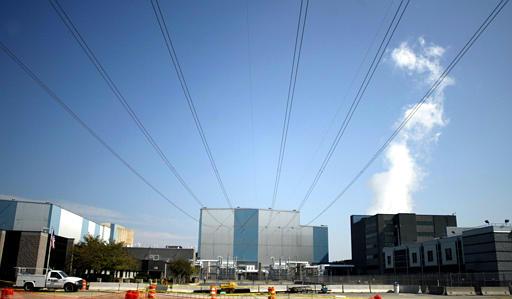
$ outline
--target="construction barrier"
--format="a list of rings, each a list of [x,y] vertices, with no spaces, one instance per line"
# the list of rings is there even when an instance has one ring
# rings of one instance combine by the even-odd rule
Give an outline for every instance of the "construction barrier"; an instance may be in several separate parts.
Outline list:
[[[131,290],[146,290],[149,284],[147,283],[130,283],[108,282],[89,282],[89,285],[88,290],[90,291],[109,292],[114,291],[123,292]]]
[[[13,298],[14,294],[14,290],[11,288],[5,288],[1,290],[1,299],[8,299]]]
[[[368,284],[361,284],[359,285],[343,285],[343,292],[346,293],[370,293],[370,288]]]
[[[125,295],[125,299],[138,299],[139,297],[139,292],[135,290],[131,290],[127,291]]]
[[[416,294],[420,293],[420,286],[418,285],[400,285],[400,292],[403,293]]]
[[[268,299],[275,299],[276,293],[276,291],[274,287],[272,286],[273,287],[268,287]]]
[[[481,287],[481,294],[484,295],[494,295],[492,296],[499,295],[509,295],[511,294],[509,288],[507,287]]]
[[[474,287],[445,287],[445,294],[448,295],[476,295],[476,292]]]
[[[217,290],[215,286],[211,285],[210,288],[210,299],[215,299],[217,294]]]
[[[369,286],[370,293],[384,293],[393,292],[394,290],[394,286],[392,285],[381,285],[379,284],[373,285],[374,284],[370,285]]]
[[[151,285],[150,283],[148,290],[148,294],[147,298],[152,299],[156,298],[156,285],[157,287],[156,283],[152,283]]]
[[[441,286],[427,286],[428,294],[435,295],[445,295],[445,288]]]

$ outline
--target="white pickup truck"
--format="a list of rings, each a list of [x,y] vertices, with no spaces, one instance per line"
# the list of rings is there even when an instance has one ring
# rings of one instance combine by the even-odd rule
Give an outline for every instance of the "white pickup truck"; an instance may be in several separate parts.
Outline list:
[[[44,269],[41,271],[27,271],[27,269],[19,268],[17,272],[15,287],[23,287],[25,291],[30,291],[44,288],[47,289],[63,289],[67,292],[75,292],[82,288],[82,278],[68,276],[65,272],[58,270]],[[36,274],[41,273],[43,274]]]

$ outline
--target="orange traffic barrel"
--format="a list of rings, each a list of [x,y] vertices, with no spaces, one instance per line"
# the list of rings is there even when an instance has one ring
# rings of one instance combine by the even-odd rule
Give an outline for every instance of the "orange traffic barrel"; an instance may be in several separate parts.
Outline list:
[[[211,285],[210,288],[210,297],[211,299],[215,299],[216,298],[217,290],[215,286]]]
[[[87,289],[87,282],[84,278],[82,281],[82,286],[81,290],[84,291]]]
[[[125,295],[125,299],[138,299],[139,295],[139,292],[135,290],[131,290],[127,291]]]
[[[150,284],[148,292],[148,297],[146,298],[152,298],[150,299],[156,298],[156,284]]]
[[[1,290],[1,299],[9,299],[14,297],[14,290],[11,288],[5,288]]]

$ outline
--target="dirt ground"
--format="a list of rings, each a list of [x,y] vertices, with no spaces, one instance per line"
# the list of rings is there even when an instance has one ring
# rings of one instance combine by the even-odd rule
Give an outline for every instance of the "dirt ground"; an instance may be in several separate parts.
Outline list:
[[[126,292],[103,292],[83,291],[72,293],[68,293],[60,291],[25,292],[21,290],[16,290],[12,299],[45,299],[56,298],[61,299],[90,298],[113,299],[120,299],[125,298]],[[275,299],[374,299],[375,294],[306,294],[302,295],[292,294],[278,294]],[[397,294],[385,293],[379,295],[384,299],[439,299],[450,296],[444,296],[424,294]],[[210,299],[208,295],[167,293],[157,293],[156,298],[175,299]],[[215,299],[268,299],[267,295],[250,295],[241,294],[239,295],[218,295]],[[459,299],[511,299],[512,296],[480,296],[455,296]],[[141,293],[138,299],[147,298],[146,293]]]

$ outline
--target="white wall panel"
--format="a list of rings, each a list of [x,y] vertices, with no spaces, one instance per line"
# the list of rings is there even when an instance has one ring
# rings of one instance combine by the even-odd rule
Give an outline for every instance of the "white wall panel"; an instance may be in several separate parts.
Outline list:
[[[80,242],[81,238],[82,223],[83,219],[81,216],[75,214],[64,209],[61,210],[59,229],[59,235],[68,238],[73,238],[75,243]]]
[[[110,233],[111,229],[108,227],[101,225],[101,233],[100,237],[103,241],[107,241],[108,242],[110,238]]]
[[[88,234],[92,236],[94,236],[95,235],[96,223],[93,222],[89,220],[88,223]]]

